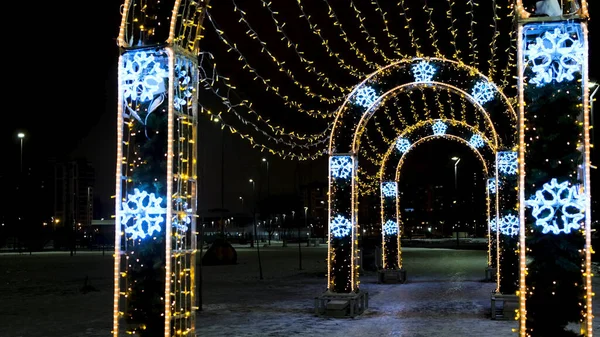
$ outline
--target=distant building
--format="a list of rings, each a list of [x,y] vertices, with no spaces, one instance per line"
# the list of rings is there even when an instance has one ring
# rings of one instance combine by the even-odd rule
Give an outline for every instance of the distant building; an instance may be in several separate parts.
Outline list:
[[[307,224],[313,235],[320,237],[324,235],[328,229],[327,220],[328,222],[328,200],[327,196],[328,190],[328,185],[324,182],[312,182],[301,186],[301,194],[304,207],[307,207]]]
[[[95,182],[95,172],[90,163],[83,159],[75,159],[77,160],[55,161],[53,166],[54,170],[54,220],[57,227],[61,227],[72,226],[78,234],[78,238],[82,239],[89,236],[91,229],[93,214],[94,186]]]

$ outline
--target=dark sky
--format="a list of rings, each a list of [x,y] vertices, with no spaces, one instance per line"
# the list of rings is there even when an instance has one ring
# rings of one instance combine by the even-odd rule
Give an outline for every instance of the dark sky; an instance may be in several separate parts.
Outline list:
[[[116,96],[116,82],[118,50],[116,43],[120,19],[119,9],[122,1],[105,0],[92,3],[50,2],[35,4],[36,10],[23,7],[35,5],[22,3],[7,5],[6,11],[29,13],[24,24],[5,28],[10,34],[11,39],[5,40],[8,60],[5,64],[5,117],[0,126],[0,140],[4,160],[0,170],[2,175],[12,174],[18,169],[19,143],[16,134],[21,131],[27,134],[24,144],[24,165],[36,166],[50,156],[82,156],[90,160],[97,171],[97,192],[105,201],[114,191]],[[266,167],[260,160],[264,155],[253,149],[244,141],[226,131],[222,134],[217,126],[204,119],[200,123],[200,170],[204,172],[205,182],[200,209],[220,207],[220,168],[221,140],[225,141],[225,207],[241,211],[240,196],[247,196],[250,192],[249,177],[266,177]],[[271,193],[283,193],[292,191],[296,172],[305,172],[309,180],[326,179],[326,165],[323,159],[311,164],[303,162],[297,170],[297,163],[268,156],[270,161]],[[592,45],[597,30],[594,19],[590,23],[590,38]],[[592,62],[591,78],[600,79],[597,66]],[[232,19],[220,17],[218,23],[226,25]],[[593,19],[597,4],[591,2],[590,12]]]

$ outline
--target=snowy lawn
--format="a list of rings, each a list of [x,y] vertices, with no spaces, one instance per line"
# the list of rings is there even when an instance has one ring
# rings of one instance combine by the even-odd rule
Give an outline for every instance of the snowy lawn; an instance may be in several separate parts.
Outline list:
[[[495,284],[482,282],[486,261],[486,251],[409,248],[405,248],[403,257],[408,280],[407,284],[377,284],[375,274],[367,271],[361,277],[361,289],[369,292],[369,308],[364,314],[353,319],[322,318],[314,316],[314,298],[322,293],[326,286],[326,247],[302,247],[303,270],[298,270],[298,249],[295,244],[285,248],[273,246],[261,249],[264,279],[260,281],[256,252],[248,248],[238,248],[238,264],[229,266],[212,266],[203,268],[202,310],[197,315],[198,336],[259,336],[263,337],[312,336],[318,335],[348,337],[355,336],[434,337],[462,336],[497,337],[517,336],[510,330],[517,327],[516,321],[494,321],[489,318],[490,296]],[[79,252],[72,258],[68,253],[8,254],[0,256],[0,337],[92,337],[109,336],[112,323],[112,256],[98,253]],[[90,285],[98,290],[86,293],[79,292],[87,275]],[[594,307],[595,316],[599,316],[599,303]],[[600,326],[599,322],[593,325],[597,331]],[[598,288],[600,284],[596,278],[594,284]]]

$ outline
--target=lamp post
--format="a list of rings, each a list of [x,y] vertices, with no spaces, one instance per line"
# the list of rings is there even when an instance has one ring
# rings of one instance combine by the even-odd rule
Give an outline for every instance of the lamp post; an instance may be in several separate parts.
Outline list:
[[[590,96],[590,113],[591,131],[592,129],[591,136],[591,143],[593,144],[595,139],[594,134],[595,134],[594,127],[594,97],[597,92],[599,87],[598,83],[594,82],[589,82],[588,87],[589,85],[589,89],[596,87]]]
[[[249,179],[249,181],[252,185],[252,193],[254,201],[253,204],[253,219],[254,235],[256,242],[257,253],[259,268],[259,279],[263,281],[263,275],[261,259],[260,254],[260,243],[258,240],[257,232],[256,217],[256,203],[255,186],[255,182],[253,179]]]
[[[305,228],[309,228],[307,226],[307,213],[308,207],[305,206],[304,209],[304,222]],[[308,240],[307,241],[307,247],[311,246],[310,245],[310,240],[312,237],[312,226],[311,228],[311,234]]]
[[[457,179],[457,171],[458,163],[460,162],[460,158],[455,156],[451,158],[455,162],[454,166],[455,186],[455,197],[456,199],[456,195],[458,192]],[[455,199],[454,207],[455,207],[455,219],[456,223],[455,224],[456,230],[456,234],[457,248],[459,245],[459,232],[458,219],[458,215],[457,208],[458,206],[456,202],[457,200]]]
[[[23,141],[25,137],[25,134],[21,132],[17,135],[20,140],[20,171],[22,174],[23,168]]]
[[[299,270],[302,270],[302,260],[301,241],[301,228],[299,224],[298,225],[298,240],[299,258]],[[295,222],[295,211],[292,211],[292,214],[293,222]]]

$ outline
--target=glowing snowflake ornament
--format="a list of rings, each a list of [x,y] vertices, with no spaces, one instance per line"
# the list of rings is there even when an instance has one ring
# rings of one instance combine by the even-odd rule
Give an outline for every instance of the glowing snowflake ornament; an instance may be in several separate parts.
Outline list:
[[[397,235],[398,233],[398,223],[392,220],[387,220],[385,224],[383,226],[383,231],[386,236],[389,235]]]
[[[353,169],[353,161],[351,156],[331,156],[330,159],[330,173],[333,178],[337,178],[348,179],[352,175]]]
[[[502,151],[497,153],[497,162],[498,170],[501,174],[506,175],[513,175],[517,174],[518,166],[517,156],[517,152],[509,151]]]
[[[489,193],[491,194],[495,194],[496,192],[496,180],[495,178],[491,178],[487,180],[487,188]]]
[[[152,193],[148,193],[135,188],[133,194],[129,194],[127,201],[122,202],[121,217],[120,222],[125,228],[125,233],[131,235],[132,240],[142,239],[148,236],[152,236],[155,231],[160,233],[162,222],[166,219],[161,215],[166,214],[166,208],[159,207],[163,199],[156,196]],[[133,223],[131,226],[131,220]]]
[[[141,102],[145,102],[150,100],[156,95],[165,91],[164,80],[170,75],[163,64],[156,59],[154,54],[143,51],[139,51],[132,54],[128,54],[124,59],[120,75],[121,79],[121,87],[123,91],[123,99],[130,99],[133,101],[139,100]]]
[[[374,88],[367,86],[362,86],[356,91],[355,100],[354,98],[356,104],[365,108],[367,108],[373,104],[378,98],[378,96]]]
[[[439,135],[437,136],[443,135],[445,134],[448,127],[445,123],[440,120],[437,120],[432,126],[432,130],[434,135]]]
[[[477,134],[473,134],[471,138],[470,137],[469,145],[477,149],[483,147],[485,144],[483,138],[480,134],[476,133]]]
[[[398,138],[395,146],[397,150],[401,153],[404,153],[408,151],[411,145],[411,144],[409,140],[405,138]]]
[[[431,82],[433,77],[436,72],[436,68],[427,61],[420,61],[420,62],[412,65],[411,68],[416,82]]]
[[[580,222],[584,219],[585,203],[585,195],[579,192],[577,186],[569,186],[568,181],[557,183],[557,179],[553,178],[550,182],[543,185],[542,189],[538,190],[532,198],[526,202],[526,206],[532,208],[532,214],[536,220],[535,224],[542,227],[542,233],[546,234],[550,232],[557,234],[563,233],[568,234],[574,230],[578,230],[581,226]]]
[[[330,231],[332,236],[336,238],[342,238],[350,235],[352,228],[352,223],[348,219],[341,215],[337,215],[329,224]]]
[[[396,197],[397,193],[397,183],[395,182],[383,182],[381,185],[381,191],[383,196],[386,197]]]
[[[474,86],[471,94],[476,101],[482,106],[489,101],[493,100],[495,93],[495,87],[493,84],[486,81],[479,81]]]
[[[509,214],[502,217],[499,222],[500,222],[500,230],[501,234],[508,236],[515,236],[519,234],[519,219],[515,215]]]
[[[536,75],[529,81],[539,87],[552,82],[554,80],[558,82],[574,80],[574,74],[581,71],[584,60],[585,49],[583,44],[579,40],[575,39],[567,32],[562,33],[560,28],[555,28],[554,31],[548,31],[541,37],[537,37],[535,43],[529,44],[525,53],[526,62],[531,63],[531,69]]]

